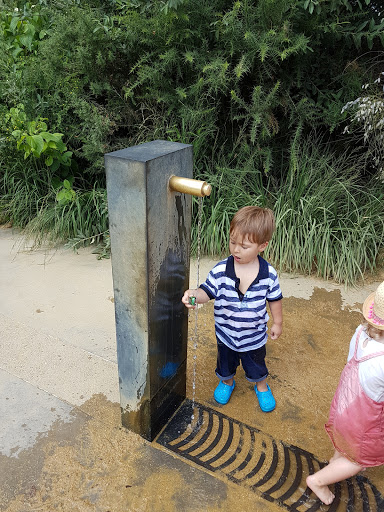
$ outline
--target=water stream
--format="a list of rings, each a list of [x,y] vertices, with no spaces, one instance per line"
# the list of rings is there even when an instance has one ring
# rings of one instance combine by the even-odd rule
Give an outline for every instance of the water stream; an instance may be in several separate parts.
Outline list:
[[[193,343],[193,362],[192,385],[192,413],[191,420],[194,420],[195,399],[196,391],[196,371],[198,339],[198,306],[197,304],[194,310],[195,314],[195,323],[193,337],[192,339]],[[198,288],[200,283],[199,282],[200,278],[199,274],[200,268],[201,246],[201,229],[202,217],[203,197],[198,197],[198,218],[197,241],[197,265],[196,288]]]

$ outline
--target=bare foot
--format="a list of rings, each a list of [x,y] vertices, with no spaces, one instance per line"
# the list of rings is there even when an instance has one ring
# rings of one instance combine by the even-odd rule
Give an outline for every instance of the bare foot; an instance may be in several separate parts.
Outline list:
[[[330,505],[333,501],[335,497],[334,495],[326,485],[321,485],[315,480],[317,480],[315,475],[309,475],[306,480],[307,485],[317,496],[325,505]]]

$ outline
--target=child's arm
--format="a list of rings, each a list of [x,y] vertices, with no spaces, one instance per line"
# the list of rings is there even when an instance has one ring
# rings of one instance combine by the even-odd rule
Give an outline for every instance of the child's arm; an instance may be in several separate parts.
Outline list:
[[[282,299],[277,301],[273,301],[269,302],[269,306],[270,310],[273,320],[273,324],[270,330],[270,335],[271,339],[277,339],[281,335],[282,331],[283,314],[282,313]]]
[[[188,308],[195,308],[195,306],[190,304],[189,302],[189,298],[192,297],[196,297],[196,303],[198,304],[202,304],[208,302],[210,299],[206,292],[203,289],[199,288],[197,289],[189,289],[185,291],[183,296],[182,299],[183,304]]]

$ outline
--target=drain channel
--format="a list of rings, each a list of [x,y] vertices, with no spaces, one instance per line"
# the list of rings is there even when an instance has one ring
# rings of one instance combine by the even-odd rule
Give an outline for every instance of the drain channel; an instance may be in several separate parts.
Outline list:
[[[230,481],[246,487],[268,501],[273,502],[292,512],[315,512],[324,506],[307,487],[305,481],[307,476],[325,465],[313,455],[299,447],[276,440],[261,431],[196,402],[193,409],[192,402],[186,399],[167,425],[157,438],[156,442],[181,457],[189,460],[209,471],[224,476]],[[366,477],[359,475],[334,485],[335,500],[326,510],[330,512],[384,512],[384,499],[378,490]],[[194,419],[191,425],[192,414]]]

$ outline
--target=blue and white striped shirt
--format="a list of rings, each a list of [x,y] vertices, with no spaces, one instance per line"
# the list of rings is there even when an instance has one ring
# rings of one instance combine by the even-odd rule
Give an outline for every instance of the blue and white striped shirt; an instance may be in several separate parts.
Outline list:
[[[215,300],[214,307],[214,312],[216,335],[218,339],[230,348],[239,352],[244,352],[262,347],[267,341],[267,323],[269,319],[266,306],[266,301],[277,301],[283,299],[276,271],[269,263],[258,255],[260,267],[258,275],[243,296],[239,288],[240,280],[235,273],[233,255],[228,258],[218,263],[209,273],[206,281],[200,286],[210,298]]]

